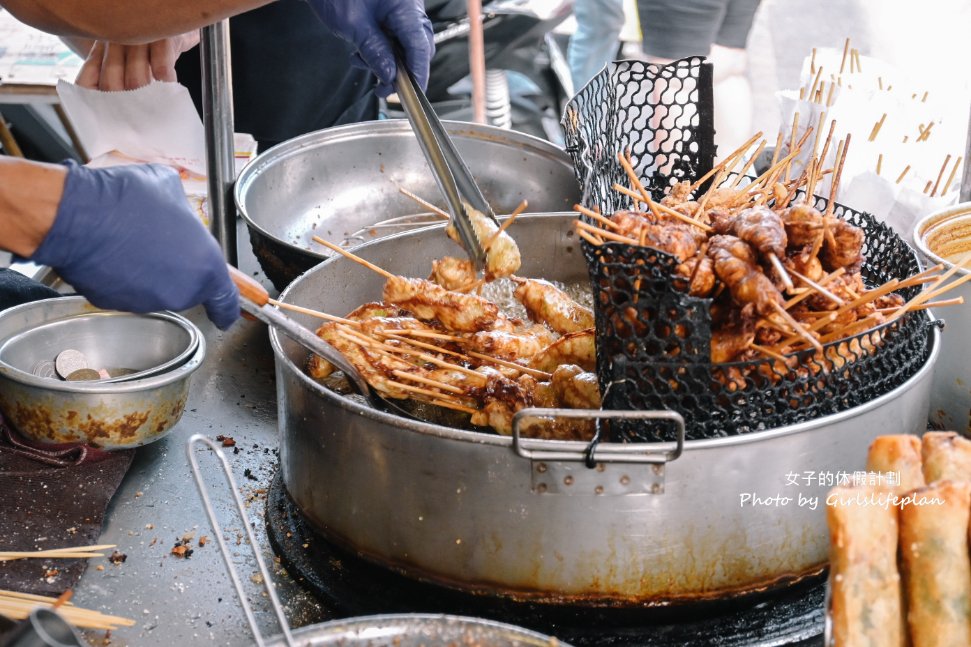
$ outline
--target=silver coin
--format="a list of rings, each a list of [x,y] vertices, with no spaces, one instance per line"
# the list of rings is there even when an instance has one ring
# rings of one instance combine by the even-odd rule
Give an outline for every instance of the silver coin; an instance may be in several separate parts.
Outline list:
[[[57,376],[55,369],[54,362],[50,360],[40,360],[33,366],[31,371],[33,375],[45,378],[56,378]]]
[[[101,379],[99,372],[97,370],[89,368],[80,368],[69,374],[66,378],[67,381],[88,381]]]
[[[57,355],[54,362],[56,371],[58,375],[65,379],[74,372],[80,369],[87,368],[88,364],[84,354],[74,349],[69,349],[63,351]]]

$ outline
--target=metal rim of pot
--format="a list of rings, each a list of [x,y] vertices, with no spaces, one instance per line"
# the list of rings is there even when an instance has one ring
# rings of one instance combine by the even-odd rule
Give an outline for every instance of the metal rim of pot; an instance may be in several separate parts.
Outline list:
[[[315,381],[287,357],[281,343],[282,336],[276,329],[270,329],[269,334],[274,355],[296,373],[304,384],[323,398],[366,418],[395,425],[405,430],[452,439],[470,441],[482,444],[534,447],[557,447],[568,451],[586,448],[590,443],[574,441],[548,441],[533,439],[519,439],[509,436],[464,430],[406,418],[379,410],[338,394]],[[939,328],[931,325],[933,338],[930,358],[921,369],[901,386],[858,407],[827,416],[784,427],[726,437],[684,441],[684,449],[704,449],[753,443],[772,438],[797,434],[830,422],[858,415],[893,399],[912,382],[929,370],[938,351]],[[415,231],[391,235],[356,247],[356,254],[364,253],[374,245],[388,245],[412,235]],[[678,442],[664,443],[644,443],[663,453],[678,452]],[[323,267],[333,263],[349,262],[342,257],[329,257],[317,267]],[[279,300],[285,303],[295,286],[291,285],[279,295]],[[549,216],[560,216],[564,214],[528,214],[520,218],[541,218]],[[434,225],[422,230],[439,228],[444,230],[444,225]],[[936,322],[936,317],[929,313],[930,323]]]
[[[291,241],[285,240],[258,222],[247,208],[247,193],[260,175],[286,158],[301,156],[304,151],[321,146],[321,135],[325,134],[327,142],[339,142],[345,139],[351,140],[401,132],[410,132],[411,128],[406,119],[386,119],[366,123],[368,130],[363,132],[360,124],[348,124],[302,135],[273,146],[249,162],[240,173],[233,188],[233,196],[237,211],[249,227],[267,238],[284,247],[293,247]],[[524,133],[486,125],[444,120],[443,124],[454,138],[456,129],[475,134],[483,138],[495,140],[501,138],[522,149],[534,151],[542,156],[559,157],[564,155],[563,150],[546,140]],[[331,255],[308,249],[299,249],[303,254],[323,260],[328,259]],[[569,164],[569,160],[564,157],[564,163]]]

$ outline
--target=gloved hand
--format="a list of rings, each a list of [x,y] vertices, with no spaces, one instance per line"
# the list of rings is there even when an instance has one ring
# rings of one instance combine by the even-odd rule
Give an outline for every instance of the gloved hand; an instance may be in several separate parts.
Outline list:
[[[422,0],[308,0],[310,4],[322,22],[338,36],[352,44],[364,62],[377,76],[379,83],[377,91],[382,98],[392,92],[396,74],[396,69],[393,42],[397,43],[403,51],[405,61],[415,80],[424,90],[427,86],[431,59],[435,49],[431,23],[424,11]]]
[[[97,307],[143,313],[165,309],[178,311],[203,303],[209,318],[220,328],[227,329],[239,316],[239,292],[229,276],[220,248],[190,207],[176,171],[161,165],[137,165],[92,169],[67,161],[68,173],[54,223],[41,244],[30,258],[34,262],[51,266],[72,286]]]

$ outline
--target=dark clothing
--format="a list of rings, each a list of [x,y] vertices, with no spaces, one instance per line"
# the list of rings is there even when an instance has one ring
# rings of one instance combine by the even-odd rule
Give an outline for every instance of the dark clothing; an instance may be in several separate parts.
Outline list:
[[[378,118],[378,102],[373,90],[377,82],[370,71],[351,66],[352,52],[350,46],[323,26],[307,3],[299,0],[280,0],[230,19],[230,35],[235,131],[252,134],[260,143],[260,150],[305,133],[332,126]],[[188,88],[201,115],[201,76],[199,47],[179,57],[176,68],[179,81]]]
[[[10,307],[37,300],[62,296],[58,292],[15,271],[7,268],[0,268],[0,311]]]
[[[760,0],[637,0],[638,11],[643,37],[643,50],[647,55],[675,60],[694,55],[708,56],[713,44],[731,48],[744,49]]]

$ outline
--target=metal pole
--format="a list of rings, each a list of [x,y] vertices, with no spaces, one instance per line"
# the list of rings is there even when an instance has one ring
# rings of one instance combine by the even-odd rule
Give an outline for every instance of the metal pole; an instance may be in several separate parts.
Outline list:
[[[235,178],[233,133],[234,129],[231,74],[231,60],[228,19],[219,23],[203,28],[201,35],[201,65],[203,118],[206,140],[208,188],[208,202],[210,221],[210,230],[221,246],[226,261],[234,266],[238,265],[236,226],[236,213],[232,197],[232,189]]]
[[[967,202],[971,201],[971,111],[969,111],[969,124],[967,138],[967,149],[964,158],[964,165],[960,190],[959,202]]]
[[[472,84],[472,95],[473,121],[482,124],[487,124],[485,104],[486,74],[484,47],[484,31],[482,21],[481,0],[467,0],[467,11],[469,18],[470,29],[469,38],[469,47],[470,69]]]

